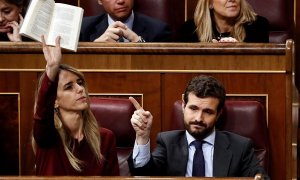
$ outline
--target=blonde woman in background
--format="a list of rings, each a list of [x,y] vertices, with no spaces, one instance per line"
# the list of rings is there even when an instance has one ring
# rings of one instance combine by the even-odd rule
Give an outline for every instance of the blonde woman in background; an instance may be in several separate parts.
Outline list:
[[[110,130],[103,128],[99,128],[97,122],[90,109],[87,86],[83,74],[71,66],[61,64],[62,55],[60,45],[60,38],[56,38],[56,47],[46,46],[43,41],[43,52],[47,63],[45,71],[40,78],[36,93],[34,113],[33,144],[35,154],[36,172],[37,175],[55,176],[63,175],[82,176],[114,176],[119,175],[119,169],[117,155],[115,145],[115,137]]]
[[[267,19],[263,17],[256,14],[250,4],[245,0],[199,0],[195,10],[194,15],[194,19],[186,22],[185,23],[180,31],[180,37],[177,39],[182,42],[269,42],[269,23]]]

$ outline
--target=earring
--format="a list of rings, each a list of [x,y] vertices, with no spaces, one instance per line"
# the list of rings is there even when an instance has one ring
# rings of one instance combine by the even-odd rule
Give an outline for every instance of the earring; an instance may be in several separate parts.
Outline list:
[[[211,10],[213,9],[213,5],[211,3],[209,6],[210,11]]]

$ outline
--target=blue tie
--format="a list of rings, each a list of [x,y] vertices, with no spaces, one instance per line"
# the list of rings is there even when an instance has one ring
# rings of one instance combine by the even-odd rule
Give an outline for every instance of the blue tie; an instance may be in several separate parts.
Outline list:
[[[118,40],[118,42],[124,42],[124,38],[122,37],[121,36]]]
[[[193,143],[196,149],[193,160],[193,165],[192,176],[199,177],[204,177],[205,175],[205,163],[202,148],[202,141],[197,141],[197,140],[193,142]]]

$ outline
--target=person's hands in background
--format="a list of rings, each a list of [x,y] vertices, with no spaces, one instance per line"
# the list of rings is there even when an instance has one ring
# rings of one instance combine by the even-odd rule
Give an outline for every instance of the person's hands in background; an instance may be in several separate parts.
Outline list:
[[[16,21],[12,21],[7,23],[7,26],[13,29],[11,30],[13,31],[7,32],[7,35],[10,41],[14,42],[18,42],[22,41],[22,38],[20,34],[19,33],[19,32],[24,20],[21,14],[19,14],[19,23]]]
[[[123,38],[123,31],[127,29],[127,26],[121,22],[120,21],[116,21],[114,24],[110,25],[102,35],[98,38],[93,41],[96,42],[117,42],[122,36]]]
[[[224,37],[219,40],[219,41],[215,39],[212,40],[213,43],[229,43],[238,42],[235,38],[229,37]]]

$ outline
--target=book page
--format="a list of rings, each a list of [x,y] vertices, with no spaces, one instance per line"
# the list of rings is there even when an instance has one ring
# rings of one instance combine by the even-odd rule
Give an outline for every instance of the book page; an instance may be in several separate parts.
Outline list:
[[[41,42],[41,35],[45,35],[45,39],[47,39],[48,33],[50,27],[52,14],[53,14],[54,8],[55,3],[54,0],[32,0],[32,1],[28,10],[25,16],[25,18],[22,26],[20,32],[23,35],[34,39]]]
[[[49,35],[47,40],[47,44],[51,45],[55,45],[55,40],[57,36],[61,36],[61,42],[60,40],[61,47],[75,51],[77,50],[78,40],[79,40],[79,36],[83,14],[83,9],[79,7],[68,5],[66,4],[56,3],[55,6]]]

